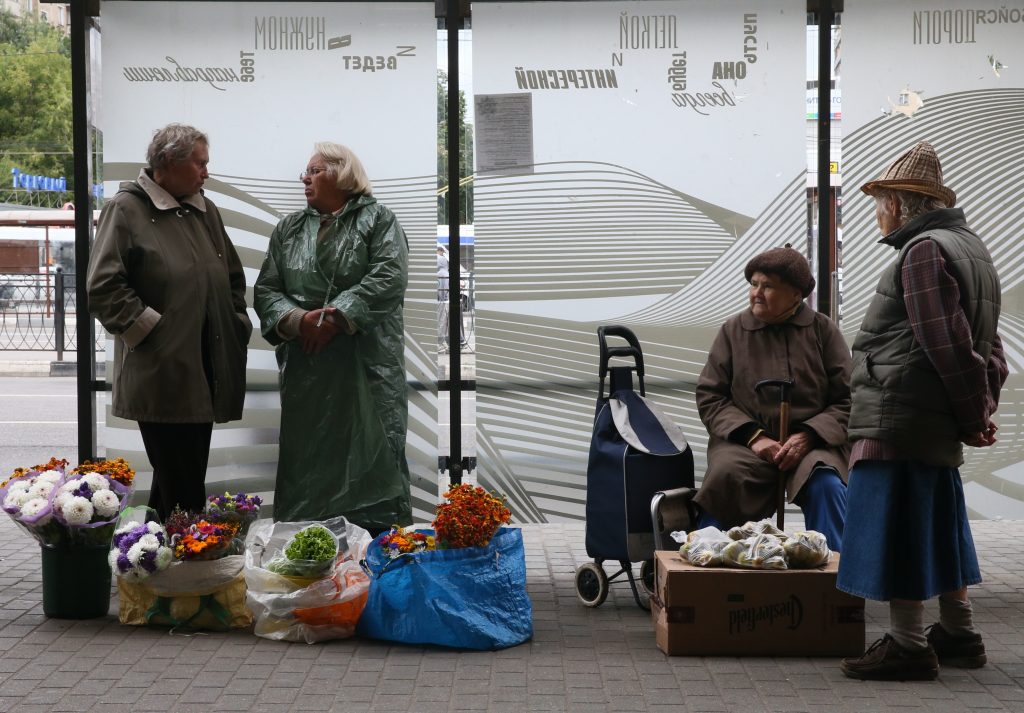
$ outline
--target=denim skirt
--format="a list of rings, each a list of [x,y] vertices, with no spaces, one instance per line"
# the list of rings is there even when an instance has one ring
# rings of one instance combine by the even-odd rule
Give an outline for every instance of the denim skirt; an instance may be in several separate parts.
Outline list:
[[[962,484],[958,469],[926,465],[910,461],[882,461],[860,460],[849,473],[847,513],[837,583],[839,589],[864,598],[883,601],[898,599],[921,601],[981,582],[980,570],[967,516]]]

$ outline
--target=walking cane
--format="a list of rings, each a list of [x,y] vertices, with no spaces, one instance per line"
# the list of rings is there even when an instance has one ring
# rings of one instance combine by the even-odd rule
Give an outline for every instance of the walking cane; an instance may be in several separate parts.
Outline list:
[[[755,392],[767,387],[778,387],[780,395],[779,420],[778,432],[779,442],[783,445],[788,437],[790,401],[790,390],[796,382],[792,379],[764,379],[755,384]],[[785,488],[786,474],[780,470],[777,488],[777,526],[780,530],[784,529]]]

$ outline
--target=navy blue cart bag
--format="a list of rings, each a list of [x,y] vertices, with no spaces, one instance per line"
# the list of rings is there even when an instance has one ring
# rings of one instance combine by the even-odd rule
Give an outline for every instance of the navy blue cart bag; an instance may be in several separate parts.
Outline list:
[[[635,334],[624,326],[598,327],[600,354],[600,382],[587,472],[586,526],[586,551],[595,561],[577,569],[577,593],[584,604],[597,607],[607,595],[607,582],[626,574],[638,604],[646,609],[647,600],[637,590],[630,563],[641,562],[641,582],[649,590],[653,587],[651,562],[655,547],[650,504],[655,492],[694,486],[694,458],[681,429],[645,396],[643,352]],[[617,560],[623,570],[608,579],[601,567],[603,560]],[[622,337],[630,346],[608,347],[608,336]],[[609,367],[609,360],[618,357],[632,359],[632,365]],[[635,371],[640,394],[634,390],[632,375]],[[606,377],[609,387],[605,393]]]

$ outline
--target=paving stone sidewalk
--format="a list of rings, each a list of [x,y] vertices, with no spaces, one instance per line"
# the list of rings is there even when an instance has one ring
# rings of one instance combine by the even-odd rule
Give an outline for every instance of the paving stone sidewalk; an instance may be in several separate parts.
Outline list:
[[[577,603],[573,581],[574,567],[586,561],[582,523],[525,526],[529,591],[535,610],[534,640],[518,647],[494,653],[462,652],[353,639],[312,645],[281,643],[257,638],[247,631],[184,636],[162,630],[120,626],[116,616],[116,591],[108,617],[85,621],[49,620],[42,614],[39,548],[5,517],[0,522],[0,712],[101,711],[105,713],[240,711],[363,711],[433,713],[453,711],[703,712],[818,711],[1024,711],[1024,522],[978,522],[973,524],[985,583],[972,589],[976,623],[985,637],[991,663],[978,671],[943,669],[938,681],[923,683],[854,682],[841,676],[836,659],[788,658],[667,658],[656,648],[648,614],[636,607],[627,585],[615,587],[604,606],[591,610]],[[868,602],[867,641],[880,637],[887,621],[887,606]]]

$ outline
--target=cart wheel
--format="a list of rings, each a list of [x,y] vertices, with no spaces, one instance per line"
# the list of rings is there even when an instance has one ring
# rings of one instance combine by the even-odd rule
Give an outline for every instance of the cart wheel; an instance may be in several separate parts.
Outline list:
[[[655,592],[655,569],[653,560],[646,560],[641,563],[639,580],[645,593],[649,596],[653,596]]]
[[[576,590],[579,599],[587,607],[598,607],[604,602],[608,594],[609,588],[608,578],[603,568],[595,563],[589,562],[577,568],[575,579]]]

